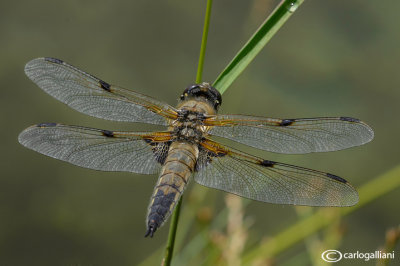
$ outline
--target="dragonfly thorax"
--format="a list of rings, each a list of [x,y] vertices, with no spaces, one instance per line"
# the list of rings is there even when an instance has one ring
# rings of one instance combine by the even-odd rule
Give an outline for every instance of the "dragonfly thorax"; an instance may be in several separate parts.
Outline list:
[[[182,108],[178,110],[178,117],[171,124],[174,134],[178,140],[183,140],[192,143],[199,143],[204,137],[207,131],[207,127],[205,126],[203,121],[206,117],[207,109],[212,107],[208,103],[199,101],[190,100],[183,103]]]
[[[178,140],[190,142],[188,143],[198,143],[204,138],[205,132],[201,126],[193,126],[188,124],[184,125],[182,123],[182,125],[175,127],[174,128],[174,134]]]

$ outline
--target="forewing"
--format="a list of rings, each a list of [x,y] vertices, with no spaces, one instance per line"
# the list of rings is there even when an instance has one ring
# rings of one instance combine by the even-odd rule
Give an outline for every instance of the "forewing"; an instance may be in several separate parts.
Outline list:
[[[374,135],[373,130],[366,124],[358,119],[346,117],[332,117],[316,118],[294,119],[277,119],[238,115],[217,115],[204,120],[204,124],[208,126],[213,126],[209,132],[210,134],[230,139],[237,142],[267,151],[282,153],[293,154],[334,151],[364,144],[372,140]]]
[[[168,132],[145,133],[127,132],[118,132],[75,126],[70,126],[52,123],[31,126],[23,131],[19,136],[19,142],[26,147],[33,150],[48,156],[58,159],[83,167],[97,170],[108,171],[122,171],[146,174],[154,174],[158,172],[168,152],[170,136]]]
[[[167,125],[166,119],[172,119],[176,118],[176,110],[167,104],[136,92],[111,85],[64,62],[58,59],[48,58],[37,58],[27,63],[25,67],[25,72],[28,77],[47,93],[76,110],[88,115],[100,118],[117,121],[138,122],[163,125]]]
[[[358,202],[358,194],[354,188],[344,179],[334,175],[296,166],[265,160],[243,153],[229,149],[210,140],[205,140],[200,146],[197,167],[194,176],[196,182],[205,186],[218,189],[251,199],[270,203],[315,206],[352,206]]]

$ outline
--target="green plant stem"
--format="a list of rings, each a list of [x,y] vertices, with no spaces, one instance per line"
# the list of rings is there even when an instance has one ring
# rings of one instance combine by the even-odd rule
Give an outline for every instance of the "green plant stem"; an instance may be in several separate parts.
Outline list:
[[[225,91],[236,78],[241,73],[272,37],[276,32],[304,0],[287,0],[282,2],[261,26],[220,75],[214,83],[214,86],[219,90],[221,94]],[[211,13],[212,0],[207,0],[207,4],[201,45],[196,78],[196,83],[200,83],[202,81],[202,77],[205,54]],[[178,203],[172,215],[167,245],[163,262],[163,265],[170,265],[172,258],[175,240],[176,231],[179,218],[182,197]]]
[[[205,18],[204,22],[202,39],[199,57],[197,72],[196,79],[196,83],[200,83],[202,81],[202,77],[204,61],[206,48],[207,42],[208,33],[210,21],[212,2],[212,0],[208,0],[207,2]]]
[[[250,264],[258,259],[264,259],[273,257],[312,234],[325,227],[335,221],[331,216],[327,215],[325,207],[310,216],[298,222],[271,238],[271,240],[264,243],[246,253],[243,258],[243,264],[246,265]],[[360,199],[359,203],[353,207],[341,209],[340,214],[343,216],[349,214],[393,190],[400,187],[400,166],[398,166],[393,169],[385,173],[370,181],[359,189]]]
[[[168,266],[171,264],[171,260],[172,260],[174,246],[176,233],[179,217],[181,204],[182,202],[182,197],[181,197],[176,206],[171,219],[171,222],[169,230],[169,234],[164,258],[162,265]]]
[[[172,260],[175,241],[175,239],[180,212],[180,208],[182,201],[182,196],[178,202],[172,215],[167,244],[165,251],[164,259],[163,260],[162,265],[169,266]],[[199,58],[196,79],[196,83],[200,83],[202,79],[202,75],[205,55],[207,39],[210,20],[212,3],[212,0],[207,0],[206,12],[205,17],[203,31],[202,39]]]
[[[217,78],[213,84],[214,87],[222,94],[249,64],[268,42],[294,12],[303,2],[305,0],[283,0],[271,14],[263,23],[227,66]]]

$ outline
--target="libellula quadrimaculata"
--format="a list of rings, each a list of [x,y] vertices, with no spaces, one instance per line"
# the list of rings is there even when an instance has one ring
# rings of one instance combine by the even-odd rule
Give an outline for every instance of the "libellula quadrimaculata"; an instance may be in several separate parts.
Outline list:
[[[124,171],[142,174],[159,174],[158,182],[154,190],[148,210],[146,236],[152,236],[170,215],[181,196],[191,176],[197,183],[255,200],[272,203],[317,206],[350,206],[358,203],[358,193],[346,180],[335,175],[305,168],[262,159],[228,147],[213,140],[213,136],[223,137],[253,147],[272,152],[293,154],[334,151],[364,144],[372,140],[374,133],[368,125],[355,118],[345,117],[328,117],[297,119],[276,119],[242,115],[218,115],[217,111],[222,102],[220,93],[208,83],[194,84],[185,89],[176,108],[162,102],[136,92],[112,85],[80,70],[58,59],[50,58],[37,58],[26,64],[25,71],[28,77],[47,93],[76,110],[95,117],[117,121],[148,123],[166,126],[166,131],[158,132],[124,132],[65,125],[56,123],[44,123],[32,126],[24,130],[19,136],[19,142],[26,147],[46,155],[83,167],[104,171]]]

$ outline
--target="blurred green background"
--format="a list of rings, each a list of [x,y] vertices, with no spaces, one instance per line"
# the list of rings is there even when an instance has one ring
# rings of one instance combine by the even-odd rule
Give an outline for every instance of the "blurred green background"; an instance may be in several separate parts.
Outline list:
[[[163,100],[174,105],[183,89],[195,79],[206,1],[77,1],[22,0],[18,1],[3,1],[0,5],[0,78],[3,95],[0,99],[1,138],[0,219],[0,265],[134,265],[146,259],[150,265],[161,260],[160,250],[166,243],[169,222],[152,239],[144,239],[147,207],[157,176],[144,176],[128,173],[106,173],[81,168],[49,158],[22,147],[17,140],[18,133],[29,125],[41,122],[59,122],[107,129],[144,130],[159,128],[136,124],[116,123],[89,117],[72,110],[43,92],[25,76],[23,69],[26,62],[34,58],[45,56],[60,58],[104,80]],[[223,96],[222,113],[240,113],[281,118],[328,116],[353,116],[367,122],[375,131],[375,141],[366,145],[339,152],[305,155],[283,155],[264,152],[236,145],[235,147],[265,158],[330,172],[346,178],[357,188],[399,164],[400,100],[400,28],[400,1],[330,1],[306,1]],[[278,1],[259,0],[245,1],[214,0],[203,79],[212,82],[276,5]],[[341,222],[344,231],[339,250],[373,252],[385,243],[385,233],[388,228],[400,225],[399,188],[343,218]],[[225,229],[213,228],[210,224],[225,207],[224,200],[226,193],[205,188],[192,182],[185,194],[178,232],[179,243],[176,252],[191,244],[194,236],[204,228],[209,228],[206,233],[218,232],[225,235]],[[252,249],[261,240],[272,236],[298,220],[299,216],[294,207],[250,202],[243,211],[248,223],[245,250]],[[273,260],[282,265],[301,265],[289,260],[303,254],[307,244],[299,243]],[[207,249],[201,249],[202,258],[192,257],[191,265],[201,265],[209,254]],[[300,256],[305,265],[311,264],[310,260]],[[365,261],[359,260],[351,264],[365,265]],[[188,233],[180,232],[180,227],[188,229]],[[189,263],[181,258],[182,265]],[[397,258],[400,253],[397,245]]]

